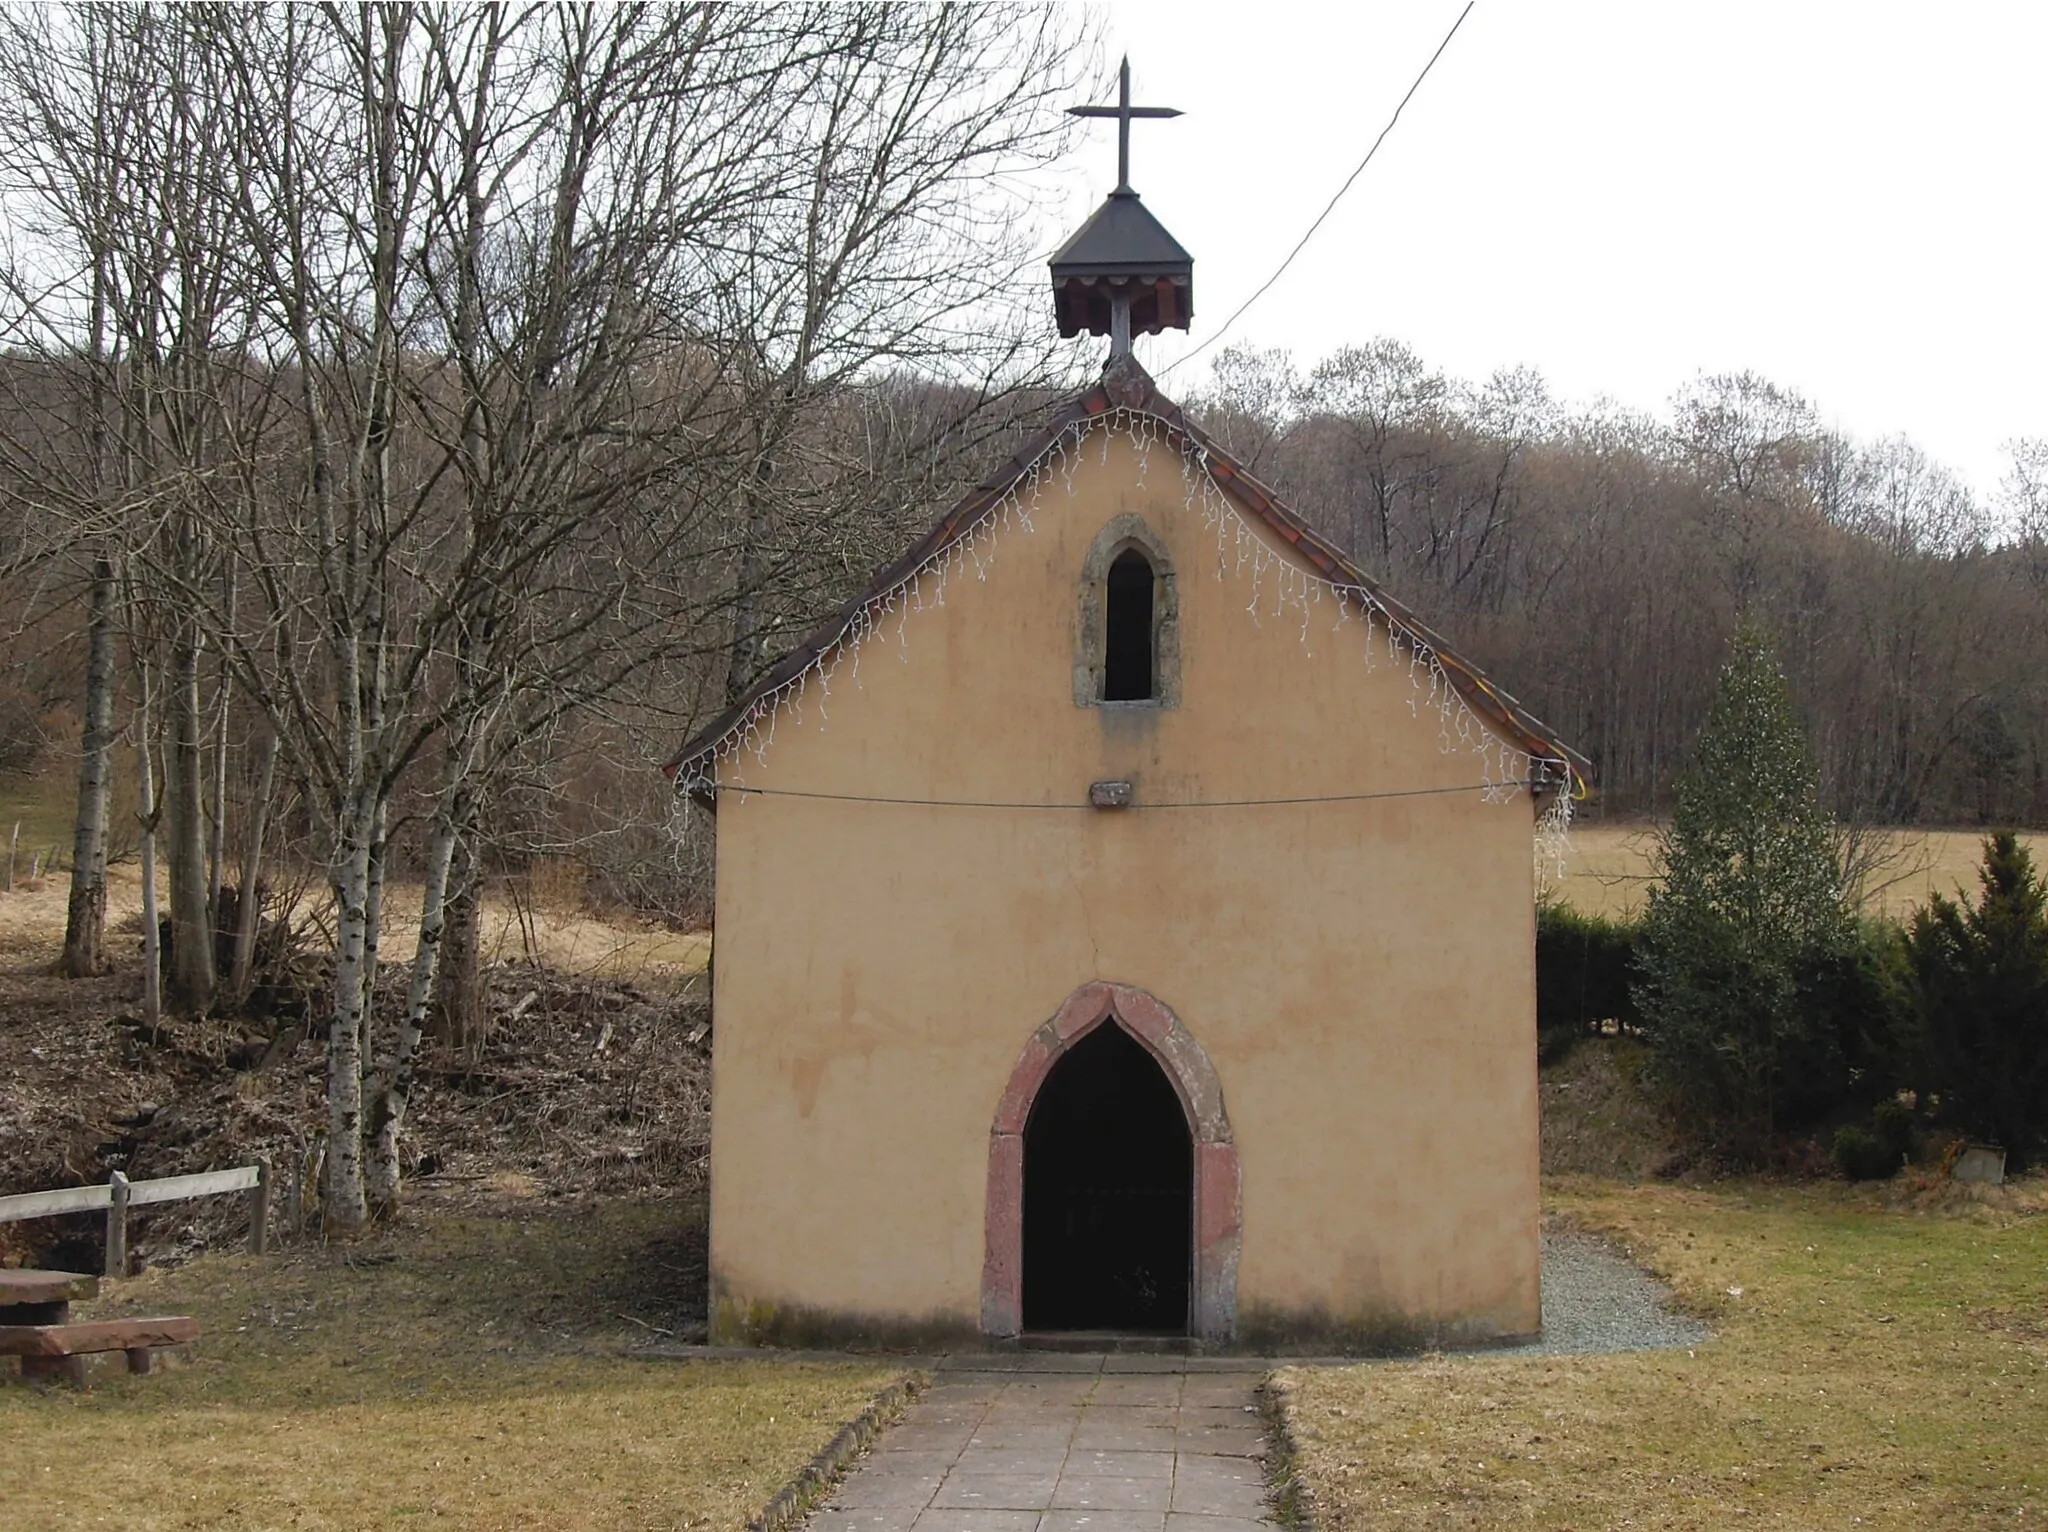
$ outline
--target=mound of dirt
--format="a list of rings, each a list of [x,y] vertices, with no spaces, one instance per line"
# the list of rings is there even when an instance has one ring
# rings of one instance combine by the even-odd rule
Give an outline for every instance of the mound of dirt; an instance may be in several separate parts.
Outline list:
[[[0,1193],[103,1182],[114,1169],[140,1179],[231,1167],[266,1157],[276,1169],[274,1227],[318,1226],[317,1188],[325,1135],[324,1048],[298,1021],[268,1035],[237,1021],[168,1021],[152,1030],[135,1015],[134,976],[73,982],[20,968],[0,976]],[[510,1179],[539,1196],[695,1189],[703,1183],[709,1137],[709,1015],[703,999],[655,994],[628,982],[576,977],[524,963],[487,970],[488,1041],[469,1057],[431,1048],[424,1058],[404,1141],[406,1175],[449,1192]],[[139,1262],[162,1263],[246,1236],[247,1213],[241,1198],[219,1197],[137,1210],[130,1244]],[[98,1214],[0,1225],[0,1264],[30,1261],[97,1271],[103,1235]],[[390,1018],[401,1007],[404,970],[393,964],[380,985],[378,1015]]]
[[[1672,1158],[1674,1143],[1669,1123],[1641,1082],[1646,1050],[1638,1040],[1625,1037],[1602,1037],[1580,1040],[1563,1059],[1541,1071],[1541,1166],[1546,1175],[1585,1175],[1622,1180],[1647,1179]]]

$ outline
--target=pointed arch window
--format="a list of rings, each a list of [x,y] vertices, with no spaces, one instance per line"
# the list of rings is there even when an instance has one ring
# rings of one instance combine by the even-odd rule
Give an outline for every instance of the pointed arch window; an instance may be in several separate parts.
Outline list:
[[[1102,700],[1111,702],[1156,701],[1156,673],[1153,622],[1155,575],[1152,565],[1139,548],[1131,547],[1118,554],[1109,567],[1105,582],[1105,622]]]
[[[1079,592],[1074,697],[1077,707],[1177,707],[1179,703],[1179,651],[1177,595],[1173,570],[1162,542],[1137,515],[1118,515],[1098,535],[1085,558]]]

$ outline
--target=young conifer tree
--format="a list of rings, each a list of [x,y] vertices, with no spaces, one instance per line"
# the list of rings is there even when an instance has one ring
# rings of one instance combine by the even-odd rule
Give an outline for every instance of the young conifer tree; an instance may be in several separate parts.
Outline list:
[[[1817,777],[1768,635],[1752,622],[1739,626],[1692,763],[1679,784],[1674,819],[1661,844],[1662,878],[1650,897],[1638,950],[1636,1000],[1654,1054],[1656,1073],[1707,1148],[1742,1160],[1759,1157],[1779,1127],[1790,1086],[1832,1048],[1825,1019],[1802,995],[1802,977],[1846,947],[1852,933],[1830,821],[1819,802]]]
[[[1928,1077],[1938,1095],[1942,1117],[1969,1135],[2004,1145],[2013,1169],[2036,1164],[2048,1153],[2048,892],[2014,833],[2005,830],[1986,839],[1978,904],[1973,908],[1937,894],[1914,917],[1909,938],[1918,1026]]]

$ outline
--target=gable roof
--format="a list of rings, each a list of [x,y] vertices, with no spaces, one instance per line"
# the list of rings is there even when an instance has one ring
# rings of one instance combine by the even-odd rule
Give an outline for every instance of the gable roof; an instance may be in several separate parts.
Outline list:
[[[1563,763],[1575,796],[1588,790],[1588,761],[1455,650],[1201,431],[1130,356],[1112,360],[1099,382],[1065,402],[1016,454],[955,504],[899,558],[878,572],[861,592],[762,675],[726,710],[689,740],[662,769],[680,786],[707,803],[713,798],[706,780],[692,770],[824,655],[931,560],[974,529],[987,511],[1033,470],[1048,449],[1073,427],[1123,408],[1159,418],[1168,436],[1198,448],[1216,487],[1288,544],[1328,581],[1360,591],[1404,639],[1432,655],[1464,703],[1512,743],[1538,760]]]

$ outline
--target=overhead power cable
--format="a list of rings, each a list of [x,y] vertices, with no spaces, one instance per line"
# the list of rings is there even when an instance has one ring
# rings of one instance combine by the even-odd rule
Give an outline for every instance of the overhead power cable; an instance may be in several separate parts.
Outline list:
[[[1286,797],[1146,802],[1137,801],[1116,809],[1102,809],[1085,802],[1051,802],[939,799],[849,794],[763,788],[727,783],[715,784],[713,789],[719,797],[771,797],[833,802],[918,807],[1106,813],[1191,809],[1244,808],[1330,804],[1487,792],[1542,785],[1526,780],[1346,794]]]
[[[1309,228],[1270,277],[1234,311],[1219,329],[1195,347],[1160,370],[1162,377],[1221,340],[1249,308],[1277,283],[1317,232],[1370,163],[1397,123],[1402,112],[1445,51],[1477,1],[1467,0],[1467,4],[1407,90],[1368,150]]]

